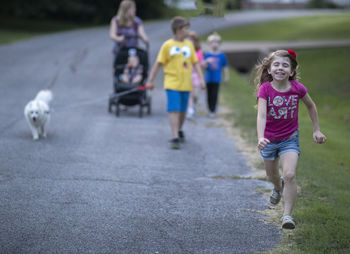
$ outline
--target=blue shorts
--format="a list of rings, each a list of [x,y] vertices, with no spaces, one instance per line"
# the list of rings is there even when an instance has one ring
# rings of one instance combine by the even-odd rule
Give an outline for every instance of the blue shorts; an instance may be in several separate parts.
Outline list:
[[[299,155],[300,154],[299,143],[299,134],[297,129],[288,139],[278,142],[274,142],[268,143],[264,149],[260,151],[260,153],[261,157],[265,160],[274,160],[282,154],[288,152],[295,152]]]
[[[188,103],[190,92],[185,91],[167,90],[166,91],[167,95],[167,99],[168,103],[167,104],[167,111],[170,112],[186,112],[187,110]]]

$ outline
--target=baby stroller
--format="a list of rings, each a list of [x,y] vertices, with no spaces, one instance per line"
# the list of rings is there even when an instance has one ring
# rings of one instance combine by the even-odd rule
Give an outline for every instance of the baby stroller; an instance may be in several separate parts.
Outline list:
[[[116,116],[120,115],[121,108],[120,105],[126,106],[126,109],[131,106],[139,105],[139,117],[142,117],[144,112],[143,108],[147,107],[147,113],[151,115],[151,98],[143,85],[147,81],[149,64],[148,59],[148,51],[149,47],[147,43],[145,48],[134,48],[122,47],[117,54],[114,64],[114,93],[110,95],[108,109],[111,114],[114,106]],[[130,62],[138,58],[138,64],[134,67],[135,60],[132,65]]]

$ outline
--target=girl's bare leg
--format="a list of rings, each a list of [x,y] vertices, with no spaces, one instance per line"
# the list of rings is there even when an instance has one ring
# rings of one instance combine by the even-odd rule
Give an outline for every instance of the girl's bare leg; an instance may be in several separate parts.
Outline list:
[[[198,87],[194,87],[192,92],[191,94],[193,102],[193,107],[195,107],[197,105],[199,93],[199,89]]]
[[[264,160],[265,168],[267,177],[269,181],[273,184],[275,189],[277,190],[281,190],[282,188],[278,165],[279,163],[279,158],[276,158],[276,159],[272,161],[268,160]]]
[[[291,215],[292,211],[296,198],[297,194],[296,173],[296,168],[298,160],[298,154],[295,152],[286,152],[280,156],[281,158],[281,162],[283,170],[283,177],[285,182],[284,193],[284,216],[287,215]]]
[[[193,108],[194,101],[193,98],[194,100],[193,95],[193,90],[190,94],[189,99],[188,108]]]

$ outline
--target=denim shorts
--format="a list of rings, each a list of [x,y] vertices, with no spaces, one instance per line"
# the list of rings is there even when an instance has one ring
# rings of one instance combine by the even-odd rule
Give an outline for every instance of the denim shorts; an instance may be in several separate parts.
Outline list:
[[[185,91],[167,90],[166,89],[167,97],[167,111],[170,112],[186,112],[188,104],[190,92]]]
[[[260,150],[260,154],[263,159],[266,160],[274,160],[282,154],[288,152],[295,152],[299,155],[300,154],[299,143],[299,134],[297,129],[288,139],[278,142],[274,142],[268,143],[264,149]]]

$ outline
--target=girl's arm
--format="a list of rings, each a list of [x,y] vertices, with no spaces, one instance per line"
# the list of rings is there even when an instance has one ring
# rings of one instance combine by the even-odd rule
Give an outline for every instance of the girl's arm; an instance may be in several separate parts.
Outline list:
[[[206,86],[203,75],[201,68],[201,66],[199,62],[196,62],[194,65],[195,70],[199,76],[200,80],[201,88],[204,89],[206,88]]]
[[[138,34],[145,43],[148,43],[148,39],[146,33],[145,33],[143,25],[139,25],[138,28]]]
[[[146,84],[147,86],[151,87],[152,90],[154,88],[154,84],[153,82],[159,70],[162,65],[160,62],[155,62],[152,68],[150,75]]]
[[[223,68],[224,72],[224,83],[228,83],[229,79],[229,69],[227,66]]]
[[[121,42],[125,41],[123,40],[125,39],[123,35],[122,36],[118,36],[117,33],[117,27],[115,18],[112,18],[110,25],[110,38],[115,41],[120,43]]]
[[[326,141],[326,137],[325,135],[321,133],[319,125],[317,108],[315,104],[308,93],[306,93],[306,94],[302,99],[302,100],[306,106],[308,111],[308,113],[312,121],[313,125],[313,138],[316,143],[321,144],[325,142]]]
[[[270,143],[270,141],[268,139],[264,138],[264,133],[266,125],[266,115],[267,103],[265,99],[259,98],[258,99],[258,105],[257,124],[257,128],[258,144],[258,148],[261,150],[263,150],[268,143]]]

